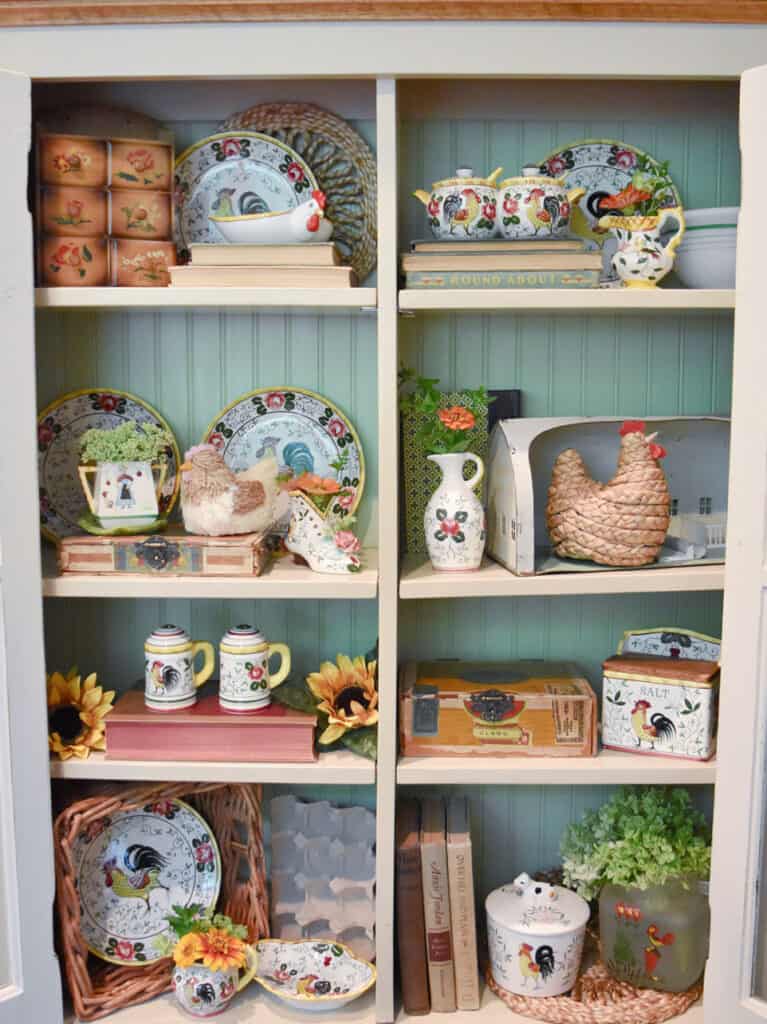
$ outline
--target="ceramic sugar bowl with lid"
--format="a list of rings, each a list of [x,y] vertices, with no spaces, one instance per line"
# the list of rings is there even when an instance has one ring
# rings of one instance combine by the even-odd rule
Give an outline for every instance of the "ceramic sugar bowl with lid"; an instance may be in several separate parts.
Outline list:
[[[434,182],[429,192],[420,188],[412,194],[427,208],[428,222],[435,239],[456,241],[489,239],[495,235],[497,227],[496,180],[502,172],[502,168],[498,168],[485,178],[476,176],[471,168],[463,167],[456,170],[454,177]]]
[[[290,649],[284,644],[268,642],[263,633],[254,626],[242,624],[228,629],[220,642],[220,676],[219,703],[223,710],[236,713],[259,711],[271,704],[271,691],[286,679],[290,671],[291,663]],[[269,661],[273,654],[280,654],[280,667],[274,674],[270,674]]]
[[[568,188],[563,179],[543,175],[536,166],[525,166],[521,176],[505,179],[499,183],[497,195],[498,212],[497,216],[498,228],[502,237],[511,240],[529,238],[552,239],[568,236],[572,209],[585,194],[584,188]]]
[[[534,997],[547,997],[560,995],[570,990],[576,982],[581,961],[586,927],[590,912],[588,903],[575,893],[563,887],[533,880],[528,874],[520,874],[512,884],[503,886],[490,893],[486,900],[488,943],[493,978],[500,987],[512,993]]]

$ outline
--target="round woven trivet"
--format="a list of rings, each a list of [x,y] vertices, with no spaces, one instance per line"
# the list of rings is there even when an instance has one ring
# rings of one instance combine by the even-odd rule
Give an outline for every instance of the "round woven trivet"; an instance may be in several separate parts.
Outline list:
[[[346,121],[316,105],[305,103],[268,103],[255,106],[226,118],[219,130],[247,129],[265,133],[286,143],[303,157],[310,166],[327,198],[327,215],[334,225],[333,239],[343,254],[344,262],[352,266],[361,283],[376,265],[377,231],[377,210],[376,203],[377,181],[375,158],[366,142]]]
[[[702,982],[682,993],[668,993],[638,988],[611,978],[602,962],[595,964],[582,974],[569,996],[534,998],[512,994],[496,983],[488,966],[486,976],[488,986],[513,1012],[553,1024],[659,1024],[684,1013],[702,995]]]

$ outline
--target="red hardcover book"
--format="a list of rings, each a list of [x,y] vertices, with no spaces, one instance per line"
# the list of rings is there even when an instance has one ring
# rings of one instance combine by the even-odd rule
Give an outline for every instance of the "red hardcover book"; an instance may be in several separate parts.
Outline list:
[[[314,748],[315,715],[296,711],[274,702],[262,711],[245,714],[234,714],[222,711],[214,694],[203,697],[193,707],[177,711],[157,712],[145,708],[143,691],[131,690],[120,697],[106,720],[106,759],[153,761],[312,762],[316,760]]]

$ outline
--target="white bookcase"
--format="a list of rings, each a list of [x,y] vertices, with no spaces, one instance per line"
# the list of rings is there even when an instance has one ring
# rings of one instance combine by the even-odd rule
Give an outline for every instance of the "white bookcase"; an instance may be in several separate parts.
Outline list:
[[[767,75],[754,71],[739,111],[739,77],[767,61],[767,26],[477,22],[357,23],[114,26],[11,29],[0,32],[3,222],[0,365],[2,604],[5,647],[0,643],[0,932],[0,1024],[55,1024],[63,1018],[50,921],[53,880],[48,780],[201,779],[262,782],[377,807],[377,987],[374,995],[351,1005],[336,1018],[366,1024],[403,1020],[395,985],[394,818],[397,787],[460,788],[471,796],[478,853],[478,897],[519,870],[545,868],[564,824],[619,783],[691,784],[709,812],[716,780],[713,948],[705,1002],[684,1016],[692,1024],[767,1016],[767,1004],[752,995],[750,967],[759,930],[750,898],[759,871],[764,715],[759,702],[761,607],[767,437],[761,272]],[[346,293],[298,289],[36,289],[32,285],[26,158],[35,114],[41,106],[94,103],[141,109],[173,129],[180,144],[204,136],[233,111],[267,100],[314,100],[351,120],[376,148],[378,166],[378,268],[374,279]],[[344,581],[284,565],[254,581],[61,578],[37,553],[35,408],[73,387],[108,385],[139,393],[165,412],[184,444],[194,442],[215,410],[253,386],[293,383],[333,396],[361,426],[371,478],[360,521],[370,554],[364,573]],[[398,365],[402,359],[449,386],[520,386],[527,415],[729,413],[733,331],[736,340],[730,566],[519,579],[490,562],[475,574],[445,577],[398,551]],[[626,138],[671,161],[689,206],[735,205],[739,200],[738,116],[744,173],[737,291],[398,291],[397,250],[426,230],[422,209],[408,195],[468,159],[480,170],[545,155],[552,141],[589,137]],[[323,755],[316,766],[88,762],[47,765],[42,650],[51,669],[89,661],[119,689],[129,685],[144,634],[166,616],[215,641],[236,610],[294,646],[302,669],[343,649],[357,654],[378,635],[381,715],[377,766],[340,752]],[[703,765],[607,753],[589,761],[397,758],[396,665],[404,656],[565,655],[584,661],[592,679],[624,628],[667,622],[721,629],[721,592],[727,592],[721,741],[718,761]],[[170,1024],[181,1018],[169,998],[114,1014],[115,1024]],[[295,1019],[253,988],[230,1014],[241,1022]],[[521,1021],[486,992],[481,1020]]]

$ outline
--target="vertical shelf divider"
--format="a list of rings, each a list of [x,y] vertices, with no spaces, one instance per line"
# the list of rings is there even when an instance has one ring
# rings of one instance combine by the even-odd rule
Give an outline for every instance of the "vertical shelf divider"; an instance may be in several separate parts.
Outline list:
[[[377,859],[376,934],[378,980],[376,990],[376,1018],[378,1022],[391,1022],[394,1018],[394,854],[397,740],[396,713],[397,687],[398,543],[398,447],[399,425],[397,391],[398,352],[397,209],[397,84],[394,79],[384,78],[377,81],[378,254],[378,316],[377,349],[379,475],[379,645],[378,676],[379,706],[377,784]]]

